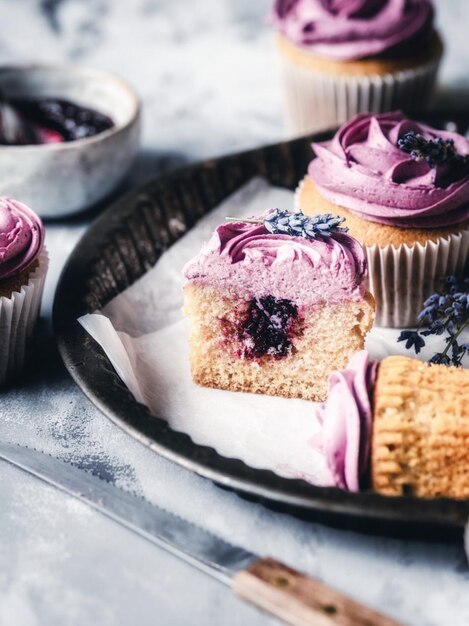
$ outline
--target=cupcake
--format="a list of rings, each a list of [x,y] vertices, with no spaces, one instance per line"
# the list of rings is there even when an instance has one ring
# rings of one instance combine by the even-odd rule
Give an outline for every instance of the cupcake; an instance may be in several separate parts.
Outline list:
[[[469,252],[469,140],[455,133],[437,130],[408,119],[400,112],[379,115],[361,114],[343,126],[330,141],[312,144],[317,157],[309,164],[308,173],[296,191],[296,206],[305,213],[332,212],[346,218],[349,233],[365,245],[368,259],[368,286],[376,301],[376,325],[391,327],[407,327],[415,325],[423,301],[440,288],[443,277],[450,274],[461,275],[466,271]]]
[[[2,196],[0,200],[0,384],[4,383],[16,375],[23,366],[32,334],[38,317],[48,265],[48,257],[44,245],[44,229],[40,218],[24,204]]]
[[[287,115],[292,130],[299,134],[335,127],[361,112],[384,112],[399,108],[406,110],[420,109],[427,104],[432,92],[444,46],[433,26],[434,12],[430,0],[277,0],[272,11],[272,22],[278,32],[277,45],[280,55]]]
[[[325,455],[331,477],[331,484],[354,492],[369,487],[375,491],[390,496],[412,495],[425,498],[446,497],[461,499],[469,497],[469,371],[465,369],[425,363],[408,357],[391,356],[376,364],[369,360],[367,353],[363,351],[352,358],[346,370],[333,372],[329,379],[329,392],[327,402],[318,411],[323,428],[314,445]]]
[[[354,352],[363,348],[365,336],[372,326],[374,303],[363,284],[366,271],[366,259],[362,246],[339,226],[341,221],[328,216],[317,216],[311,219],[284,211],[270,210],[262,217],[220,225],[200,253],[184,267],[185,312],[190,319],[190,354],[192,377],[197,384],[217,388],[323,401],[326,395],[328,373],[338,366],[343,367]]]

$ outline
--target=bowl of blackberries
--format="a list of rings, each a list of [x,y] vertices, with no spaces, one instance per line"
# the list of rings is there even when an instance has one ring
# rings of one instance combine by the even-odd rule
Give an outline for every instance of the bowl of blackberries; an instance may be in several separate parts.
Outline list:
[[[92,207],[109,195],[122,181],[130,168],[138,150],[140,131],[140,106],[138,96],[125,81],[111,73],[72,66],[27,65],[0,67],[0,195],[14,197],[29,205],[44,218],[52,218],[70,215]]]

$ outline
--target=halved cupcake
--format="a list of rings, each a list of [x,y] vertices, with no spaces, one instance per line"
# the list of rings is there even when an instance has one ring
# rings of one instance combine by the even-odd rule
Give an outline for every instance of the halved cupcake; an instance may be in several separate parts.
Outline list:
[[[469,140],[455,133],[437,130],[407,118],[400,112],[379,115],[361,114],[345,124],[330,141],[312,144],[316,157],[309,165],[308,174],[300,184],[296,194],[296,206],[306,214],[327,211],[344,217],[352,235],[365,245],[368,259],[369,288],[376,300],[376,325],[402,328],[415,325],[422,302],[439,289],[443,276],[464,273],[469,253]]]
[[[365,336],[372,326],[374,306],[372,298],[363,285],[366,269],[366,259],[362,247],[339,226],[341,220],[328,215],[308,219],[303,215],[274,210],[258,218],[224,224],[218,227],[210,240],[184,270],[185,311],[191,322],[190,348],[192,376],[198,384],[225,389],[318,400],[324,399],[327,388],[327,377],[332,368],[343,367],[353,353],[363,348]]]
[[[4,197],[0,199],[0,385],[12,379],[23,367],[30,341],[39,313],[45,279],[48,267],[48,256],[44,246],[44,227],[39,217],[27,206],[17,201]]]
[[[322,424],[322,435],[315,441],[325,455],[329,469],[337,486],[353,492],[369,486],[374,490],[389,496],[410,495],[429,498],[438,497],[469,498],[469,458],[467,454],[469,443],[469,371],[465,369],[425,363],[408,357],[391,356],[378,363],[370,361],[364,350],[353,357],[345,370],[332,373],[329,380],[329,394],[326,404],[318,411]]]
[[[433,89],[444,46],[433,26],[434,11],[430,0],[357,0],[350,2],[335,0],[276,0],[272,14],[272,21],[278,32],[277,45],[280,55],[287,113],[292,129],[299,134],[335,127],[361,112],[372,111],[379,113],[399,108],[410,110],[420,109],[428,103]]]

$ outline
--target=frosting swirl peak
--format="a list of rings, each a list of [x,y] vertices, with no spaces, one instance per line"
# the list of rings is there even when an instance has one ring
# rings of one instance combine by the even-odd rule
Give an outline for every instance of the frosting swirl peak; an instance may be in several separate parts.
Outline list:
[[[377,55],[429,35],[432,29],[434,13],[430,0],[276,0],[273,11],[273,22],[279,31],[293,43],[306,48],[313,53],[323,57],[338,60],[354,60]]]
[[[44,228],[40,219],[29,207],[17,201],[4,197],[0,197],[0,279],[8,278],[21,272],[37,258],[42,249],[44,240]]]
[[[313,444],[325,455],[326,462],[336,486],[351,491],[359,491],[361,482],[365,476],[369,463],[372,423],[372,414],[371,397],[377,373],[378,363],[370,361],[367,351],[362,351],[352,356],[346,370],[332,372],[329,377],[329,389],[326,403],[316,411],[323,428]]]
[[[248,295],[260,297],[270,295],[276,298],[293,300],[299,304],[310,305],[324,300],[339,301],[346,299],[358,300],[363,297],[364,289],[362,282],[366,272],[366,259],[362,246],[353,238],[343,233],[335,233],[328,237],[319,237],[312,239],[270,233],[263,224],[256,225],[239,222],[231,222],[219,226],[197,256],[184,267],[183,274],[186,280],[200,284],[208,284],[217,288],[244,292]]]
[[[409,154],[398,147],[398,141],[407,133],[413,131],[428,140],[440,139],[453,141],[456,152],[461,156],[469,155],[469,140],[456,133],[437,130],[406,118],[400,111],[378,115],[360,114],[341,127],[332,140],[312,145],[317,157],[310,163],[308,172],[319,191],[329,201],[348,209],[367,220],[399,227],[431,229],[458,224],[469,219],[469,168],[456,161],[447,161],[432,167],[424,160],[417,161]]]

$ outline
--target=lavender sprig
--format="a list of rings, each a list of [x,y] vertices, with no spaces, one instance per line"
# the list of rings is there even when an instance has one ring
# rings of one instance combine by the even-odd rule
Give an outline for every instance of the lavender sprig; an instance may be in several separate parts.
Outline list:
[[[436,166],[449,161],[455,161],[466,164],[469,163],[469,157],[457,154],[454,144],[454,140],[448,139],[437,138],[433,140],[427,140],[420,134],[413,131],[409,131],[400,138],[397,143],[398,148],[407,153],[416,161],[420,161],[425,160],[431,169],[436,167]]]
[[[313,216],[307,216],[300,212],[290,212],[286,210],[274,209],[267,214],[263,219],[251,218],[239,218],[227,217],[226,219],[230,221],[244,222],[256,224],[263,224],[268,231],[273,234],[282,234],[310,239],[316,238],[317,236],[328,237],[335,233],[344,233],[348,231],[348,228],[339,226],[345,221],[345,218],[328,214],[321,214]]]
[[[469,353],[469,343],[458,343],[464,330],[469,328],[469,278],[459,279],[454,276],[448,276],[445,280],[445,289],[432,295],[424,302],[424,306],[418,317],[419,325],[416,330],[406,330],[401,332],[398,341],[406,341],[406,349],[413,349],[417,355],[425,344],[425,337],[432,335],[438,336],[446,334],[445,340],[446,346],[444,350],[436,353],[431,357],[430,362],[447,365],[460,366],[465,355]],[[427,330],[422,330],[425,326]]]

